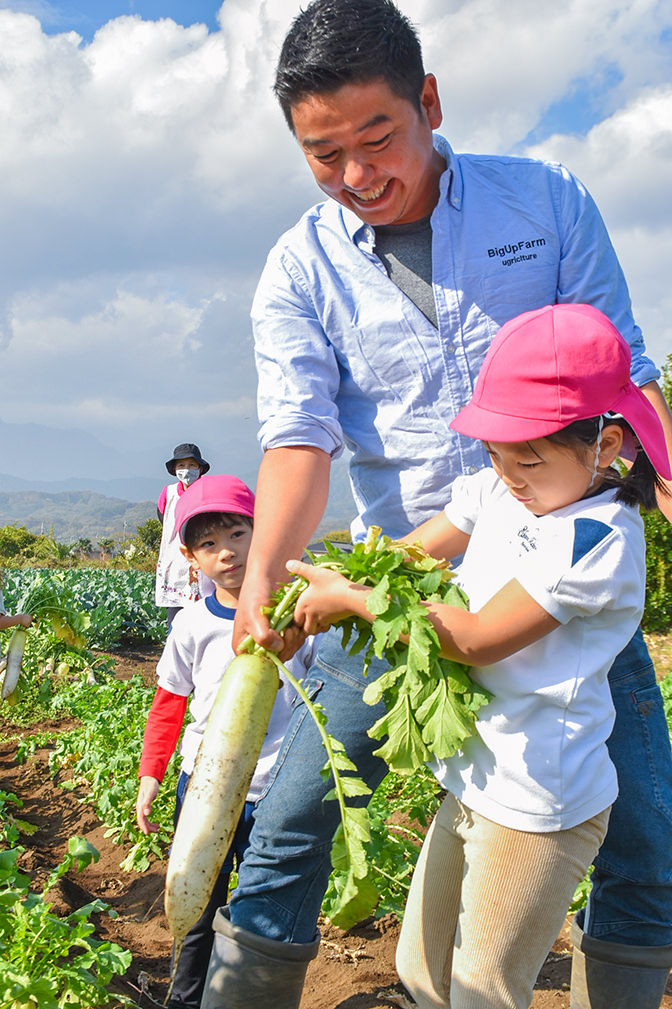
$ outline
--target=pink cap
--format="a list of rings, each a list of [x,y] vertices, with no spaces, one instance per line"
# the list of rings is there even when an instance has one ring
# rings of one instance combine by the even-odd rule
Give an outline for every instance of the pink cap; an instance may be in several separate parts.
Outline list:
[[[195,515],[208,512],[223,512],[252,517],[254,513],[254,494],[240,479],[231,475],[213,475],[207,474],[202,476],[189,486],[179,498],[175,512],[175,522],[181,542],[185,543],[183,534],[187,522]]]
[[[606,316],[592,305],[564,303],[549,306],[522,314],[504,324],[497,333],[484,359],[470,402],[460,412],[449,426],[463,434],[486,441],[515,442],[540,438],[560,430],[575,421],[599,416],[610,411],[621,415],[628,421],[657,472],[668,480],[672,475],[662,425],[652,405],[630,378],[631,353],[629,345]]]

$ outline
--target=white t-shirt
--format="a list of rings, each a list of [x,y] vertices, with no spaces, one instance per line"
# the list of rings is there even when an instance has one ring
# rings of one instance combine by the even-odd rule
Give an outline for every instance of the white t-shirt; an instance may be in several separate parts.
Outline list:
[[[231,644],[235,610],[223,606],[211,595],[184,608],[175,617],[161,657],[157,665],[158,684],[167,691],[183,696],[190,696],[189,710],[194,720],[186,726],[180,747],[183,772],[191,773],[208,717],[225,670],[235,656]],[[267,731],[247,797],[252,802],[259,798],[278,754],[288,724],[295,695],[294,689],[284,679],[273,707]],[[315,638],[309,638],[286,665],[297,679],[302,678],[311,664],[316,649]]]
[[[645,546],[642,520],[637,510],[614,501],[615,491],[610,489],[538,518],[515,500],[490,467],[473,476],[457,478],[445,513],[452,524],[472,536],[457,575],[470,600],[470,610],[477,611],[513,578],[560,624],[551,633],[502,661],[472,670],[473,678],[492,692],[495,698],[478,713],[478,735],[467,741],[462,752],[432,765],[440,784],[471,808],[495,822],[521,830],[545,832],[570,828],[593,816],[612,803],[617,795],[617,778],[606,747],[615,716],[607,676],[614,659],[636,631],[643,611],[645,584]]]

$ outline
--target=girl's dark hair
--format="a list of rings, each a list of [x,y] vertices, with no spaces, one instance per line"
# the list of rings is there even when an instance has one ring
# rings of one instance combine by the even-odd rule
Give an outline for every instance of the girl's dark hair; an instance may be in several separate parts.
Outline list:
[[[617,487],[616,500],[632,506],[641,505],[646,511],[656,507],[656,489],[667,495],[667,490],[648,457],[641,447],[632,429],[624,418],[611,418],[607,415],[603,419],[604,424],[616,424],[632,434],[638,447],[636,458],[630,469],[624,475],[611,467],[605,471],[599,471],[603,479],[603,487]],[[549,441],[570,447],[579,445],[594,446],[599,436],[600,426],[600,416],[574,422],[561,430],[545,437]]]
[[[220,529],[229,528],[236,525],[245,524],[253,527],[252,517],[228,512],[204,512],[196,515],[189,519],[183,532],[183,543],[190,551],[206,536]]]
[[[421,94],[425,77],[421,48],[415,28],[390,0],[314,0],[294,20],[284,41],[276,70],[274,90],[290,130],[294,131],[291,113],[292,106],[311,95],[329,93],[348,83],[364,83],[381,77],[396,95],[411,102],[421,112]]]

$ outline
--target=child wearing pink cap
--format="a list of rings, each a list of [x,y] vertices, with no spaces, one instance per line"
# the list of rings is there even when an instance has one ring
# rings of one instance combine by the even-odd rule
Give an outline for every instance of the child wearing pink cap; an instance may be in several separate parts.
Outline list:
[[[136,804],[137,823],[144,834],[157,830],[157,825],[150,822],[151,808],[182,729],[188,703],[192,720],[185,728],[180,748],[181,771],[177,787],[175,824],[180,813],[184,795],[209,714],[225,670],[234,656],[231,641],[236,607],[245,571],[253,524],[254,495],[242,481],[230,475],[203,475],[186,489],[177,502],[175,520],[183,554],[192,567],[213,580],[214,593],[176,612],[157,670],[158,685],[146,725],[139,771],[140,782]],[[229,878],[235,863],[240,863],[247,846],[255,803],[265,788],[288,724],[294,693],[287,681],[282,683],[271,716],[268,729],[233,842],[205,911],[185,939],[168,1005],[172,1009],[199,1009],[213,940],[212,921],[217,909],[227,903]],[[312,661],[314,646],[310,638],[288,664],[300,679]]]
[[[618,790],[617,776],[606,746],[615,716],[606,673],[637,628],[644,608],[645,544],[639,505],[652,508],[660,478],[672,476],[662,428],[655,411],[630,378],[630,348],[604,314],[589,305],[560,304],[525,313],[502,326],[487,353],[470,401],[450,425],[461,434],[484,441],[493,467],[455,480],[450,504],[406,538],[442,558],[463,557],[457,577],[470,599],[471,612],[433,603],[426,606],[446,656],[471,665],[474,678],[492,691],[494,699],[478,713],[478,734],[450,759],[434,761],[433,770],[447,795],[427,835],[412,882],[397,953],[399,975],[421,1009],[529,1009],[537,974],[563,923],[572,895],[599,849]],[[312,582],[298,603],[296,620],[307,633],[349,611],[371,620],[366,605],[368,590],[329,571],[290,561],[287,568]],[[613,466],[618,457],[635,458],[625,478]],[[658,970],[661,996],[669,968]]]

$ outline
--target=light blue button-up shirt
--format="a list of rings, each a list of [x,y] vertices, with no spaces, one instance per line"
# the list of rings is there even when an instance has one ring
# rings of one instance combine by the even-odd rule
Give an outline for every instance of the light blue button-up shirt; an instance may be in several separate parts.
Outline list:
[[[481,443],[450,430],[449,423],[468,401],[487,348],[501,324],[520,313],[557,302],[589,302],[604,311],[632,346],[632,379],[640,386],[660,375],[646,354],[640,329],[634,324],[627,285],[599,212],[587,191],[562,165],[526,159],[454,154],[444,138],[434,137],[447,166],[441,178],[439,200],[431,218],[433,285],[439,323],[438,331],[390,279],[375,252],[375,231],[350,211],[331,199],[310,209],[270,252],[252,307],[259,386],[260,442],[264,450],[295,445],[313,445],[336,457],[345,443],[353,454],[349,469],[358,514],[352,534],[359,537],[371,523],[393,536],[401,536],[446,505],[455,476],[479,471],[488,461]]]

